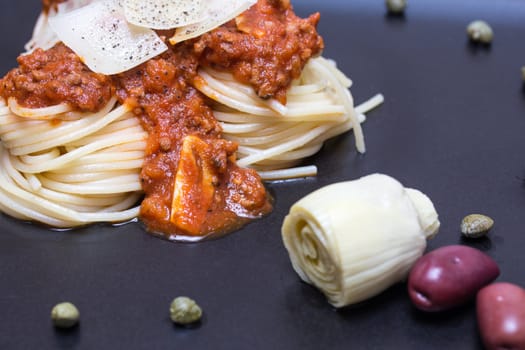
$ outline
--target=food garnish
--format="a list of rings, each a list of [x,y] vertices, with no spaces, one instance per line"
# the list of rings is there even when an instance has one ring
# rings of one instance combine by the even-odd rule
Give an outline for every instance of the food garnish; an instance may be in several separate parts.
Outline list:
[[[389,13],[400,15],[398,14],[403,14],[407,6],[407,0],[385,0],[385,3],[387,7]]]
[[[146,1],[142,0],[123,0],[122,3],[126,20],[130,23],[139,26],[147,28],[160,30],[171,29],[198,22],[207,17],[205,6],[209,2],[206,0],[150,0]]]
[[[132,0],[102,0],[100,1],[85,1],[59,4],[54,12],[45,14],[39,20],[39,24],[35,31],[41,31],[47,39],[34,41],[27,46],[32,49],[41,41],[49,46],[59,40],[63,42],[82,58],[87,66],[94,72],[110,75],[121,73],[137,66],[151,58],[159,55],[168,49],[164,42],[154,30],[177,30],[170,40],[172,45],[201,35],[229,21],[239,15],[257,2],[256,0],[241,0],[227,1],[223,0],[197,1],[179,0],[175,1],[157,0],[147,2]],[[46,27],[47,22],[51,30]]]
[[[202,21],[177,28],[175,33],[169,40],[172,45],[201,35],[225,23],[239,15],[257,2],[257,0],[230,0],[226,1],[216,0],[208,0],[205,9],[206,16]]]
[[[61,41],[74,51],[93,72],[111,75],[123,72],[137,66],[146,61],[166,51],[168,47],[153,30],[132,25],[127,21],[118,0],[106,0],[94,2],[86,6],[64,13],[49,17],[49,24]]]
[[[478,238],[486,235],[491,228],[492,228],[494,224],[494,220],[488,216],[481,214],[469,214],[463,218],[460,227],[461,231],[463,235],[469,238]]]
[[[484,44],[489,44],[492,42],[494,35],[493,31],[490,25],[486,22],[482,20],[476,20],[472,22],[467,26],[467,33],[471,41]]]
[[[315,286],[322,291],[333,306],[340,307],[359,302],[378,294],[392,285],[406,278],[414,262],[423,254],[427,240],[437,234],[439,225],[438,215],[430,199],[418,190],[407,188],[390,176],[379,174],[374,174],[355,180],[332,184],[311,193],[294,204],[285,218],[282,227],[282,237],[293,267],[302,280]]]
[[[175,298],[170,305],[170,317],[173,322],[180,325],[187,325],[192,324],[197,322],[201,319],[202,315],[202,310],[198,304],[193,299],[184,296],[180,296]]]
[[[56,305],[52,308],[51,314],[51,318],[54,325],[58,328],[70,328],[74,326],[79,322],[80,316],[79,311],[75,305],[69,302],[63,302]]]

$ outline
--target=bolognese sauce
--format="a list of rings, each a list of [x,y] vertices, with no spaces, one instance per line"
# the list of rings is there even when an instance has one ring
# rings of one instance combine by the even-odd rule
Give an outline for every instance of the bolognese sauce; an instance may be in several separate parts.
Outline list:
[[[91,72],[74,53],[61,43],[46,51],[40,49],[19,58],[19,67],[8,73],[1,82],[0,93],[4,98],[15,97],[20,105],[30,107],[66,103],[78,110],[97,111],[115,94],[121,104],[127,104],[140,120],[148,135],[145,157],[140,177],[145,196],[141,204],[140,217],[150,232],[169,238],[177,236],[203,236],[228,232],[240,227],[252,219],[264,216],[272,210],[271,198],[258,174],[253,169],[241,168],[236,165],[237,144],[223,138],[220,124],[214,117],[210,101],[193,86],[200,66],[207,66],[231,72],[237,80],[252,86],[261,98],[274,98],[285,104],[287,90],[293,80],[299,77],[308,59],[321,53],[324,44],[316,29],[319,13],[303,19],[295,15],[288,0],[259,0],[257,4],[235,19],[198,38],[170,46],[168,51],[122,74],[106,76]],[[61,1],[44,0],[44,6],[48,7]]]
[[[18,68],[10,71],[2,80],[0,86],[0,95],[6,97],[14,97],[20,105],[30,108],[36,108],[66,103],[76,110],[94,112],[100,110],[110,99],[114,93],[113,81],[111,77],[92,72],[85,66],[77,55],[62,43],[58,43],[52,48],[48,50],[37,49],[30,54],[19,56],[17,60],[19,64]]]
[[[269,196],[256,172],[250,169],[241,169],[234,164],[237,145],[222,138],[220,126],[202,94],[192,87],[191,82],[196,75],[198,62],[191,45],[183,43],[177,49],[169,52],[117,77],[118,87],[117,94],[121,100],[133,105],[135,114],[141,118],[148,137],[146,156],[141,174],[142,185],[146,195],[141,206],[141,218],[146,224],[149,231],[169,235],[178,234],[197,236],[212,232],[218,234],[234,230],[249,220],[267,214],[271,209]]]
[[[299,77],[305,64],[308,59],[321,53],[324,46],[322,38],[316,31],[316,27],[320,18],[320,14],[316,13],[305,19],[300,18],[295,15],[289,1],[277,0],[264,0],[257,3],[234,20],[216,29],[201,36],[195,44],[195,51],[200,54],[203,64],[210,65],[217,69],[223,69],[231,72],[237,80],[250,85],[254,88],[259,97],[266,99],[273,98],[284,104],[286,103],[286,92],[292,81]]]

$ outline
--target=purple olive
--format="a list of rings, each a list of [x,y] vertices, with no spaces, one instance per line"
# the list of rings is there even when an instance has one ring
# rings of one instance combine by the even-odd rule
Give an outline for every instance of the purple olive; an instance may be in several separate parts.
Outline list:
[[[519,286],[509,283],[494,283],[483,288],[477,293],[476,304],[478,325],[482,340],[487,350],[495,349],[520,350],[525,348],[525,290]]]
[[[413,304],[419,309],[426,311],[443,311],[463,304],[472,299],[480,289],[491,282],[499,276],[500,271],[495,261],[483,252],[467,246],[452,245],[439,248],[424,255],[416,261],[410,272],[408,282],[408,292]]]

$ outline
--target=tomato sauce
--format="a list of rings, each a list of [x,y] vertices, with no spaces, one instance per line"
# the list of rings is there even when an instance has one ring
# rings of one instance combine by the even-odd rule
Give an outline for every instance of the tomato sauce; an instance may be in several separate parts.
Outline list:
[[[237,167],[235,160],[237,144],[223,139],[220,125],[213,115],[210,101],[193,86],[200,66],[208,66],[233,73],[236,79],[252,86],[261,98],[273,98],[286,103],[286,91],[293,79],[298,78],[308,59],[322,51],[324,43],[315,28],[319,19],[319,13],[303,20],[295,15],[288,0],[260,0],[256,5],[234,20],[198,38],[171,46],[167,52],[127,72],[109,77],[90,72],[70,50],[60,43],[48,51],[39,50],[18,59],[20,66],[7,74],[1,81],[0,93],[4,98],[15,97],[19,103],[28,107],[36,107],[64,102],[79,110],[95,111],[116,94],[121,104],[129,104],[148,134],[146,154],[140,178],[145,195],[141,205],[140,217],[150,232],[171,239],[183,236],[199,237],[222,234],[236,229],[253,219],[264,216],[272,210],[271,198],[255,170]]]
[[[197,73],[198,60],[192,49],[192,45],[183,43],[175,50],[171,51],[117,77],[118,86],[117,94],[122,101],[133,104],[135,114],[140,117],[149,136],[147,144],[146,157],[141,174],[142,185],[146,195],[141,206],[141,218],[151,232],[165,235],[169,238],[175,235],[200,236],[210,233],[220,234],[234,230],[251,219],[263,216],[271,210],[270,199],[257,173],[250,169],[241,169],[234,164],[237,145],[221,138],[222,130],[204,96],[190,84]]]
[[[222,69],[232,72],[237,80],[253,86],[258,96],[265,99],[274,98],[284,104],[286,103],[286,91],[293,80],[299,77],[305,64],[310,57],[320,54],[325,45],[315,29],[321,16],[317,12],[306,19],[299,18],[295,15],[289,1],[267,0],[259,2],[229,23],[201,36],[195,44],[195,50],[199,53],[204,64],[210,65],[217,69]]]
[[[110,99],[114,94],[113,82],[111,77],[92,72],[84,65],[79,57],[63,44],[59,43],[49,50],[37,49],[30,54],[18,56],[19,67],[10,71],[2,80],[0,86],[0,96],[16,98],[17,102],[25,107],[36,108],[66,103],[76,110],[94,112],[100,110]]]

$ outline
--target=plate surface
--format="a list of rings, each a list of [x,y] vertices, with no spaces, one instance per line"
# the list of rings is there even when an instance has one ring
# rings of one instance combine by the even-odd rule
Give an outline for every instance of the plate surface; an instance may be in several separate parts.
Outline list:
[[[319,154],[307,161],[320,167],[318,178],[269,184],[277,200],[273,214],[225,238],[198,244],[175,244],[149,236],[138,222],[117,227],[98,225],[70,232],[56,232],[0,216],[0,349],[273,349],[480,349],[473,303],[448,313],[431,315],[416,311],[410,304],[403,282],[361,305],[335,311],[317,290],[301,282],[292,269],[280,236],[280,225],[290,206],[302,196],[324,185],[377,172],[391,174],[407,186],[423,190],[435,203],[442,225],[439,235],[429,243],[428,250],[453,243],[474,246],[490,254],[502,268],[499,280],[525,285],[524,225],[525,201],[525,97],[519,69],[525,62],[525,4],[519,0],[412,0],[404,17],[387,17],[383,1],[356,0],[294,1],[297,12],[303,16],[318,10],[322,13],[319,29],[326,42],[325,57],[333,58],[355,83],[351,90],[358,104],[381,91],[386,103],[369,114],[364,126],[367,154],[357,155],[352,133],[330,140]],[[16,57],[29,37],[40,7],[39,0],[4,3],[0,16],[1,43],[0,75],[16,65]],[[168,313],[169,302],[178,294],[194,297],[204,309],[204,319],[200,326],[191,330],[172,326]],[[486,240],[463,241],[458,228],[462,217],[473,212],[489,214],[497,223]],[[81,313],[81,325],[71,332],[58,332],[52,327],[49,315],[53,304],[66,300],[76,303]],[[478,47],[468,43],[465,27],[473,19],[486,19],[496,33],[491,47]]]

